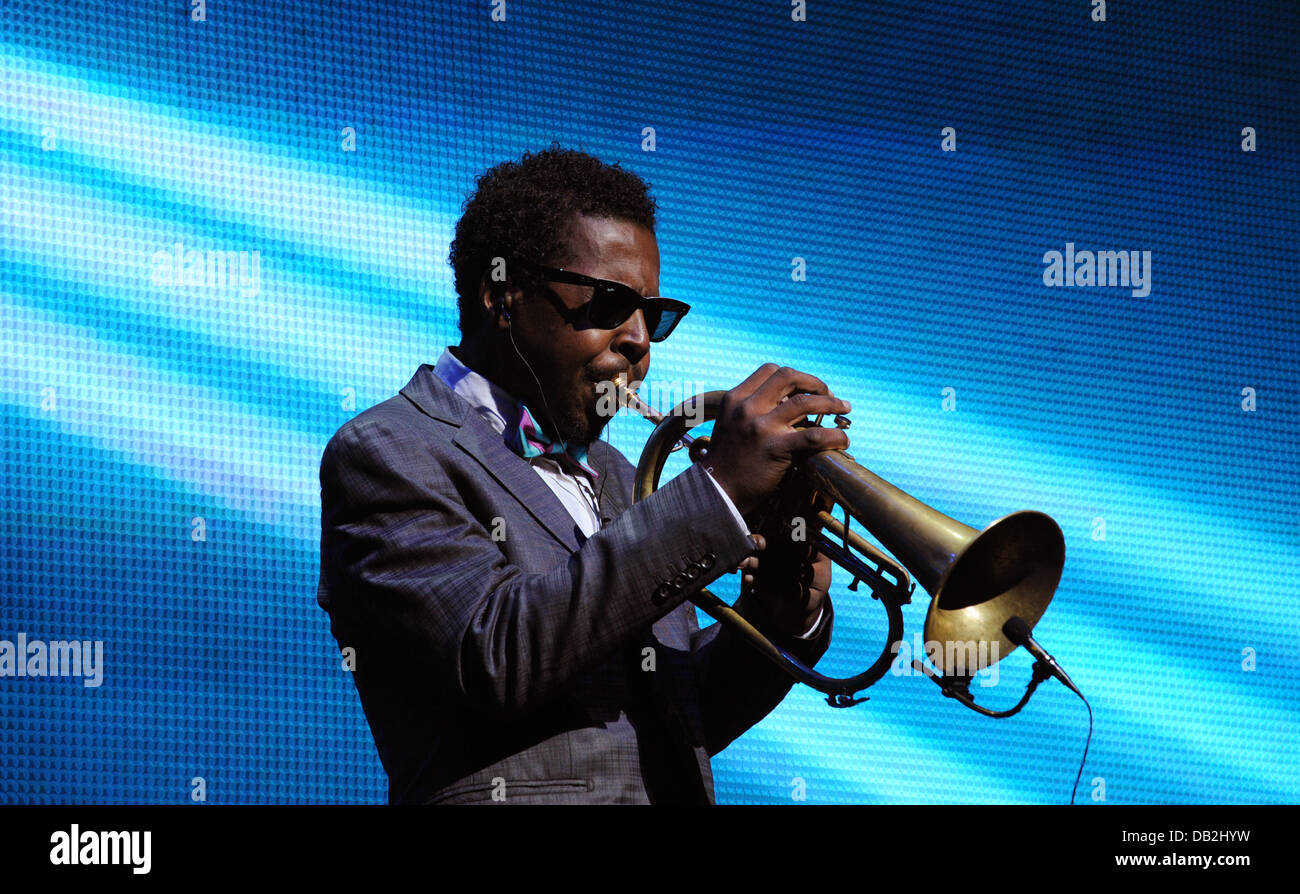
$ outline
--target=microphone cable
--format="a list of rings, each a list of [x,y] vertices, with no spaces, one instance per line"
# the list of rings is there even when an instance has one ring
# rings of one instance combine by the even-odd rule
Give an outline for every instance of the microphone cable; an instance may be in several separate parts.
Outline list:
[[[1075,691],[1083,701],[1088,710],[1089,722],[1089,729],[1082,760],[1081,761],[1072,792],[1070,804],[1074,807],[1077,790],[1086,761],[1093,732],[1093,711],[1087,699],[1080,692]]]
[[[1086,760],[1093,732],[1094,722],[1093,712],[1090,704],[1059,663],[1033,638],[1031,628],[1020,616],[1012,616],[1003,625],[1002,631],[1014,645],[1023,647],[1035,657],[1035,679],[1039,679],[1040,674],[1045,676],[1054,676],[1082,699],[1089,713],[1089,729],[1084,752],[1072,791],[1070,804],[1074,806],[1077,793],[1077,789]]]

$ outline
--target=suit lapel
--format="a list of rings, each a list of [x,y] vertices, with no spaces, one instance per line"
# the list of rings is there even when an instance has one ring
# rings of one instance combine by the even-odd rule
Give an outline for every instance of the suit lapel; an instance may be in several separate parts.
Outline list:
[[[421,366],[401,393],[427,415],[458,427],[454,443],[472,458],[505,489],[518,500],[521,505],[547,532],[571,551],[579,549],[575,524],[560,501],[527,462],[507,448],[500,435],[436,375],[433,366],[426,364]]]
[[[619,478],[610,467],[610,463],[606,461],[608,453],[612,448],[604,441],[596,441],[591,445],[589,462],[596,470],[605,469],[606,480],[602,482],[598,479],[593,485],[599,497],[599,502],[602,519],[602,526],[616,519],[629,508],[630,489],[625,493],[626,483]]]
[[[527,462],[506,447],[500,435],[476,414],[472,414],[456,434],[455,443],[483,466],[485,470],[518,500],[526,511],[553,536],[571,551],[579,549],[575,522],[558,498]]]

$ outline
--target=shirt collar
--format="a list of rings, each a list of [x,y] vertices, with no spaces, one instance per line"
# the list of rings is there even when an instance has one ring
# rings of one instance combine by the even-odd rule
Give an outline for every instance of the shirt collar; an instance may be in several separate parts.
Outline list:
[[[522,402],[512,396],[499,386],[468,367],[447,348],[439,358],[434,368],[435,374],[470,405],[502,438],[507,447],[519,455],[519,429],[524,409]],[[529,462],[547,462],[563,468],[569,464],[556,455],[549,454],[532,458]],[[597,477],[595,470],[585,464],[585,453],[571,464],[573,469],[580,469],[592,477]]]
[[[490,380],[469,368],[447,348],[443,351],[434,368],[435,374],[484,418],[499,435],[508,429],[517,430],[522,414],[522,404]]]

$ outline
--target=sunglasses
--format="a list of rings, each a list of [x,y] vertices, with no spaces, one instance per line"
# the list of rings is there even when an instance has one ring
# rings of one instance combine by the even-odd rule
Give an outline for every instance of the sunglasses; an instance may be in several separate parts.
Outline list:
[[[591,287],[593,291],[591,299],[577,311],[565,308],[573,316],[580,319],[585,309],[585,319],[591,326],[602,329],[614,329],[620,326],[638,310],[643,312],[652,343],[665,340],[689,310],[690,306],[682,302],[662,297],[643,297],[632,287],[622,283],[599,279],[558,268],[542,266],[537,268],[541,281]]]

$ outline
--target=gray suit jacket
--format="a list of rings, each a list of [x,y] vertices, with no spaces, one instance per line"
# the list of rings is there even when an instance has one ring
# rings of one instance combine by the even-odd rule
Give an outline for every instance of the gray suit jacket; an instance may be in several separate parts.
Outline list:
[[[752,548],[704,470],[694,466],[633,506],[633,465],[602,441],[592,444],[589,463],[605,473],[601,530],[587,540],[543,480],[425,364],[398,395],[356,416],[332,437],[321,460],[322,510],[321,574],[318,595],[340,647],[355,649],[354,680],[389,780],[390,803],[713,802],[710,758],[769,712],[789,691],[791,680],[720,624],[701,631],[685,597],[738,564]],[[816,639],[783,637],[778,642],[811,665],[830,645],[830,610]],[[754,623],[767,626],[754,607],[739,606]]]

